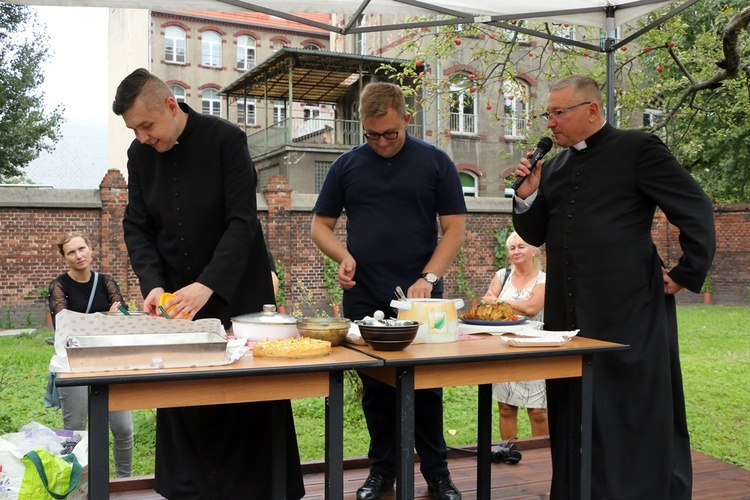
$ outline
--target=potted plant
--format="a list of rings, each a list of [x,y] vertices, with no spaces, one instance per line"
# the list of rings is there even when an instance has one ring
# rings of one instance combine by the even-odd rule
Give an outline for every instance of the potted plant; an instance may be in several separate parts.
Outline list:
[[[709,274],[706,278],[702,286],[701,290],[703,294],[703,304],[711,304],[711,296],[714,286],[713,280]]]
[[[324,256],[324,265],[323,272],[327,298],[332,308],[332,315],[335,317],[340,317],[341,313],[341,305],[343,297],[343,290],[339,284],[338,277],[339,264],[334,260],[328,256]]]

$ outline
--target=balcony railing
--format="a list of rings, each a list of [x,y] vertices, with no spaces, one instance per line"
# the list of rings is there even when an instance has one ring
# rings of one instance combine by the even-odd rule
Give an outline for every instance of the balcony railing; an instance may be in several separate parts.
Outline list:
[[[526,136],[528,129],[528,118],[524,116],[503,116],[504,126],[504,135],[507,137],[521,137]]]
[[[305,119],[300,117],[286,119],[271,126],[248,135],[248,146],[252,155],[258,155],[286,144],[313,144],[347,146],[352,147],[364,143],[363,132],[360,122],[356,120],[344,120],[322,117]],[[421,125],[409,124],[408,129],[409,133],[419,138],[423,137]]]
[[[474,114],[454,113],[450,113],[450,132],[473,134],[477,133],[476,124],[476,118]]]

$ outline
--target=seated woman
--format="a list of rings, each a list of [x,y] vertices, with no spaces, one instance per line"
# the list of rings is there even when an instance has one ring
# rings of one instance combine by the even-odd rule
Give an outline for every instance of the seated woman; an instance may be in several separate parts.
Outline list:
[[[539,260],[540,250],[524,241],[516,232],[511,232],[506,241],[506,247],[508,251],[509,267],[497,271],[482,302],[487,303],[505,302],[511,306],[516,314],[527,316],[530,320],[542,321],[544,302],[546,274],[540,270]],[[504,441],[518,436],[517,423],[518,407],[527,408],[533,437],[548,435],[546,388],[544,379],[532,381],[507,382],[493,384],[493,397],[499,403],[501,437]]]
[[[54,324],[57,313],[65,309],[85,313],[116,311],[123,302],[122,294],[115,280],[110,276],[92,272],[91,268],[93,249],[87,236],[80,232],[67,232],[61,236],[57,243],[58,249],[69,270],[52,281],[49,286],[49,305]],[[117,411],[109,413],[109,421],[114,440],[113,450],[116,477],[128,477],[132,475],[133,431],[132,415],[130,411]],[[62,411],[64,430],[86,430],[88,410],[88,389],[85,385],[74,387],[59,387],[58,392]]]

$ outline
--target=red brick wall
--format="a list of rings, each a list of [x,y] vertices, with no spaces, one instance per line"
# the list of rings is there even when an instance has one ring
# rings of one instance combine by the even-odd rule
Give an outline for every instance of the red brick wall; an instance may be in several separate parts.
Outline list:
[[[16,326],[25,326],[29,314],[37,323],[42,321],[47,307],[46,302],[37,292],[38,287],[46,288],[49,281],[67,269],[56,250],[55,243],[60,233],[67,230],[83,230],[90,234],[95,246],[95,269],[114,276],[120,285],[126,300],[141,299],[137,279],[130,269],[122,236],[121,219],[127,199],[126,182],[118,170],[110,170],[100,185],[102,209],[34,208],[5,208],[0,199],[0,227],[3,237],[0,243],[0,325],[8,323],[8,313]],[[284,177],[273,176],[262,189],[269,209],[259,213],[269,247],[285,267],[286,292],[288,308],[295,303],[306,303],[305,289],[312,291],[316,308],[326,307],[322,255],[311,242],[309,232],[312,215],[309,209],[292,210],[292,191]],[[714,284],[713,302],[723,304],[750,304],[750,204],[716,205],[715,210],[718,250],[712,272]],[[469,257],[469,281],[474,290],[481,298],[495,271],[493,260],[494,234],[509,223],[510,213],[470,213],[468,217],[466,250]],[[673,265],[680,254],[676,231],[659,212],[654,220],[653,233],[654,240],[668,265]],[[457,297],[454,265],[446,275],[446,297]],[[702,301],[700,296],[683,291],[678,297],[681,303],[694,303]],[[338,235],[344,241],[344,216],[337,226]]]

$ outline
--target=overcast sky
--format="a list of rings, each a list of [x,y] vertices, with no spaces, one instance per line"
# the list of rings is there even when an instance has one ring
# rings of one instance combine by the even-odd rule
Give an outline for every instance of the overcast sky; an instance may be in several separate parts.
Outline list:
[[[49,107],[62,102],[66,108],[66,117],[106,121],[107,113],[107,48],[108,8],[72,7],[33,7],[39,12],[39,20],[47,27],[46,31],[49,36],[51,57],[44,65],[45,82],[43,87],[46,95],[45,101]]]
[[[50,58],[42,67],[46,80],[42,86],[46,108],[51,110],[61,103],[64,107],[65,122],[61,129],[62,137],[51,154],[44,152],[26,168],[26,175],[33,183],[71,189],[98,187],[107,170],[107,118],[110,107],[107,88],[108,38],[108,8],[72,7],[32,7],[38,11],[39,21],[46,26],[46,32],[49,36]]]

